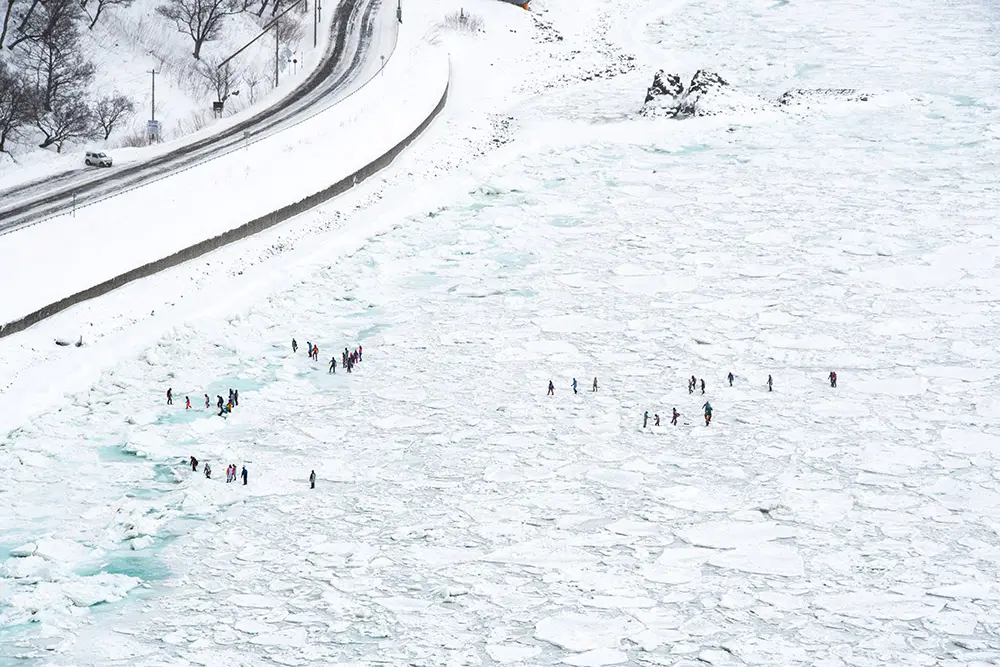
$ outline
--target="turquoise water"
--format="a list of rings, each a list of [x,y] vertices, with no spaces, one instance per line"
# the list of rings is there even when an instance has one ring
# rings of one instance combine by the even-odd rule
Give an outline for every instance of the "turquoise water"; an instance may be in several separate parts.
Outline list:
[[[408,286],[415,289],[425,289],[429,290],[441,285],[441,278],[433,270],[411,275],[408,281]]]
[[[148,582],[163,581],[168,579],[174,574],[157,553],[151,553],[147,550],[117,554],[108,559],[106,563],[100,568],[99,572],[114,574],[120,574],[135,577]]]
[[[357,337],[358,339],[363,341],[371,338],[391,328],[389,324],[374,324],[367,327],[358,332]]]
[[[494,255],[493,259],[502,265],[503,268],[522,268],[535,263],[536,259],[532,254],[524,252],[501,252]]]
[[[794,74],[795,78],[804,79],[814,72],[823,68],[823,65],[808,63],[804,63],[797,66]]]

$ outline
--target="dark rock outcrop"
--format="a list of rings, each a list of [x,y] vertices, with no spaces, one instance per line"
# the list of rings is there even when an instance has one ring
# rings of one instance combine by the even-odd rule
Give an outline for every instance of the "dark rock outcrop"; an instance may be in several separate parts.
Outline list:
[[[679,102],[676,117],[685,117],[707,115],[714,115],[714,111],[710,110],[702,101],[707,100],[721,91],[729,87],[729,83],[716,73],[705,70],[698,70],[692,78],[687,90]]]
[[[717,73],[706,70],[697,70],[686,89],[678,75],[659,70],[654,76],[652,84],[647,90],[645,101],[640,113],[645,116],[677,119],[725,114],[754,113],[792,107],[808,107],[836,101],[857,102],[869,101],[870,95],[853,89],[791,89],[775,100],[768,99],[736,90]]]
[[[677,118],[711,115],[720,112],[713,103],[727,97],[729,85],[719,74],[705,70],[697,70],[686,89],[677,74],[667,73],[660,69],[655,75],[652,85],[648,88],[645,102],[641,113],[647,116]],[[721,102],[721,108],[726,108],[739,101],[731,100]]]
[[[667,74],[662,68],[655,75],[651,86],[647,89],[647,93],[644,104],[648,104],[658,97],[663,97],[675,101],[682,95],[684,88],[679,76],[676,74]]]
[[[807,106],[814,103],[820,103],[835,100],[854,102],[868,101],[870,95],[853,89],[792,89],[782,94],[778,99],[778,103],[784,106]]]

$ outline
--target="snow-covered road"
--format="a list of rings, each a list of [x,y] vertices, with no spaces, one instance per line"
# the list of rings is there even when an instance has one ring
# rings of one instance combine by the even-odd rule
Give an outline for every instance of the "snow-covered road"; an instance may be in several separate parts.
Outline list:
[[[0,450],[1,473],[12,482],[0,536],[16,553],[3,565],[4,647],[55,665],[264,664],[519,665],[988,665],[1000,659],[997,527],[1000,523],[997,259],[993,188],[1000,174],[1000,137],[993,136],[1000,63],[976,2],[881,4],[875,32],[869,4],[843,0],[805,6],[701,0],[667,9],[636,3],[623,23],[587,4],[552,2],[545,16],[586,62],[595,33],[636,49],[642,70],[606,81],[555,86],[582,70],[532,59],[554,51],[524,43],[525,68],[553,90],[510,92],[506,105],[476,87],[475,55],[454,49],[456,104],[445,121],[384,180],[409,189],[358,212],[358,198],[283,231],[212,257],[213,266],[159,277],[10,340],[29,357],[57,327],[93,321],[104,337],[30,368],[1,399],[0,423],[13,429]],[[788,113],[745,113],[677,122],[634,117],[654,67],[690,71],[706,64],[749,92],[771,95],[791,87],[849,86],[872,92],[870,103],[818,105]],[[238,386],[241,405],[229,419],[161,404],[168,385],[178,403]],[[490,125],[485,102],[513,126],[470,160],[463,130]],[[116,308],[186,294],[188,299],[132,323],[112,319]],[[366,352],[357,373],[328,375],[325,359],[361,342]],[[249,467],[247,488],[218,480],[229,461]],[[292,337],[321,345],[320,363],[288,349]],[[216,470],[211,482],[182,465],[192,453]],[[63,369],[68,398],[41,386]],[[857,53],[883,53],[895,67],[870,67]],[[206,305],[197,288],[201,279],[226,296]],[[462,164],[449,176],[416,182],[444,163]],[[692,373],[708,383],[705,397],[684,387]],[[944,62],[971,64],[970,76],[956,79]],[[706,398],[716,407],[710,428],[699,421]],[[524,72],[492,79],[516,91]],[[663,418],[663,426],[641,428],[646,410]],[[672,406],[682,413],[680,426],[667,425]],[[39,414],[32,397],[58,407]]]
[[[385,59],[392,54],[398,30],[394,4],[378,0],[344,0],[334,7],[334,16],[330,26],[329,50],[317,69],[299,87],[267,109],[245,119],[227,123],[213,133],[174,143],[153,157],[132,163],[118,164],[110,170],[78,169],[52,175],[0,191],[0,234],[6,234],[61,214],[68,215],[81,208],[124,193],[243,148],[319,114],[352,93],[378,73]]]

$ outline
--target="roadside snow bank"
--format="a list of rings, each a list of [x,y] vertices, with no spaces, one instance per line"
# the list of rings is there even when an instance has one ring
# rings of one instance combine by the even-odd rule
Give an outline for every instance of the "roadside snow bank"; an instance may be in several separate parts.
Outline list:
[[[8,236],[0,247],[0,285],[31,284],[32,290],[11,290],[0,306],[0,322],[10,322],[79,292],[300,201],[365,168],[398,145],[431,115],[448,87],[449,72],[447,53],[406,33],[401,33],[397,53],[380,75],[355,94],[330,109],[275,136],[205,164],[83,210],[75,216],[63,216]],[[45,264],[36,260],[45,255]]]

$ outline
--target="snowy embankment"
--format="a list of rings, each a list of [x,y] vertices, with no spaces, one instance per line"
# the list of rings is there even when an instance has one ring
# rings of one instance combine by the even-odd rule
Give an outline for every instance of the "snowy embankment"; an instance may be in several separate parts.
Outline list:
[[[13,292],[0,304],[0,321],[10,322],[47,305],[224,232],[314,194],[370,164],[412,133],[435,109],[447,88],[449,72],[447,53],[404,32],[400,35],[399,56],[390,60],[381,74],[359,91],[336,106],[273,137],[207,163],[92,206],[9,235],[0,244],[0,284],[31,283],[32,289]]]

